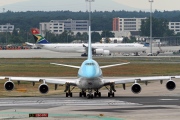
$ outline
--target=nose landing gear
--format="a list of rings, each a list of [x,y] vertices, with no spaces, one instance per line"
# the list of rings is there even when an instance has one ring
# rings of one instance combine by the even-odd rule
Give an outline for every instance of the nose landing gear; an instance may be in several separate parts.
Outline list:
[[[94,97],[92,93],[92,89],[88,89],[88,93],[90,94],[87,94],[87,99],[93,99],[93,97]]]

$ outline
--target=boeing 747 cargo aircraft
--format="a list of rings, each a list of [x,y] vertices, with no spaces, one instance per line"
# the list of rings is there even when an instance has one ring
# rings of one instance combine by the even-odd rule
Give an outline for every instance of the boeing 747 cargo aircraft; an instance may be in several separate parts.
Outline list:
[[[118,84],[122,84],[124,89],[125,89],[125,84],[130,83],[132,83],[131,91],[136,94],[141,92],[141,85],[138,83],[141,82],[149,83],[146,81],[156,81],[158,80],[162,82],[164,80],[168,80],[166,84],[166,88],[171,91],[175,89],[176,85],[172,78],[180,78],[180,76],[152,76],[146,77],[116,78],[110,78],[108,79],[103,77],[103,74],[102,69],[109,68],[107,67],[112,67],[122,65],[129,64],[128,62],[126,63],[122,63],[110,65],[100,66],[99,65],[92,57],[92,48],[91,41],[90,26],[89,28],[89,33],[88,52],[88,56],[86,60],[79,66],[69,65],[56,63],[52,63],[50,64],[63,66],[80,69],[79,70],[77,75],[78,77],[74,79],[57,79],[53,78],[33,77],[10,77],[0,76],[0,79],[8,79],[7,83],[6,81],[4,85],[4,86],[7,91],[12,91],[15,87],[13,81],[29,81],[33,82],[33,83],[42,81],[42,84],[39,85],[39,91],[43,94],[44,94],[48,93],[49,89],[48,84],[55,84],[55,88],[56,90],[58,85],[65,85],[65,89],[64,92],[66,92],[66,97],[71,97],[73,96],[72,91],[69,87],[77,87],[82,91],[80,92],[79,93],[79,97],[86,97],[90,99],[94,98],[95,97],[101,97],[101,94],[100,89],[105,85],[108,89],[108,97],[113,97],[115,96],[114,92],[116,92],[115,85]]]
[[[85,53],[81,55],[87,56],[88,44],[86,43],[65,43],[67,44],[61,43],[50,43],[41,35],[40,34],[38,29],[36,28],[32,28],[31,31],[33,35],[36,42],[37,43],[32,45],[35,45],[43,49],[45,49],[57,52],[72,52]],[[115,44],[105,43],[96,43],[92,44],[92,54],[95,55],[111,55],[113,53],[132,53],[145,52],[147,48],[144,45],[136,43],[119,43]],[[33,44],[26,42],[27,45],[31,45]]]

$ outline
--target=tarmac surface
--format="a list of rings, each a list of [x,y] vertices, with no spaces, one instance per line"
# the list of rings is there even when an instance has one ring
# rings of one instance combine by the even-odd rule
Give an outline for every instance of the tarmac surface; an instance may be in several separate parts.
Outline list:
[[[32,120],[36,119],[49,120],[180,120],[180,79],[176,79],[176,89],[173,91],[168,91],[165,86],[165,81],[162,86],[159,82],[153,82],[148,84],[148,86],[141,82],[142,89],[141,93],[136,95],[131,92],[131,87],[127,87],[125,91],[121,88],[116,88],[117,91],[114,98],[108,98],[107,95],[108,91],[105,89],[99,90],[103,93],[101,98],[88,99],[86,98],[79,98],[77,93],[73,93],[73,98],[67,97],[66,99],[65,94],[55,95],[48,96],[48,95],[43,96],[39,97],[14,97],[0,98],[0,119],[4,120],[8,119],[25,120]],[[8,50],[0,50],[0,58],[51,58],[74,57],[78,57],[81,55],[78,53],[73,53],[69,54],[65,53],[60,53],[43,50],[14,50],[16,51]],[[49,117],[38,118],[40,117],[28,117],[32,113],[47,113]]]
[[[69,54],[65,53],[55,52],[47,50],[39,49],[26,49],[24,50],[0,50],[0,58],[65,58],[80,57],[81,55],[81,53],[67,53]]]
[[[0,98],[0,119],[15,119],[22,120],[41,119],[39,118],[29,117],[29,114],[34,113],[47,113],[49,117],[45,118],[40,118],[47,120],[179,120],[180,116],[180,79],[175,80],[177,87],[174,91],[168,91],[165,87],[165,83],[162,85],[158,82],[151,83],[147,86],[143,84],[141,85],[143,89],[141,93],[136,95],[131,92],[131,87],[127,87],[125,91],[121,88],[118,88],[114,98],[108,98],[106,89],[101,90],[102,94],[101,98],[88,99],[86,98],[79,98],[78,93],[74,93],[72,98],[68,97],[66,99],[65,94],[37,97],[20,97]]]

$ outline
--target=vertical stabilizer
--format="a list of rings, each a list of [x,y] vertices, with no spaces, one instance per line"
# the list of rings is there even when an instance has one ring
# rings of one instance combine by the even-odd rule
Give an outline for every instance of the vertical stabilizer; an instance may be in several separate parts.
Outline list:
[[[88,60],[92,59],[92,51],[91,38],[91,26],[89,26],[89,33],[88,46]]]
[[[36,43],[41,44],[50,43],[40,34],[39,29],[35,28],[33,28],[32,27],[31,32],[34,38]]]

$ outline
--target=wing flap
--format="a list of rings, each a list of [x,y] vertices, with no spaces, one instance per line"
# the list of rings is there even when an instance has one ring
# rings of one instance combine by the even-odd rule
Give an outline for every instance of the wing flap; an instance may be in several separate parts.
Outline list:
[[[9,77],[5,76],[7,77],[0,77],[0,79],[8,79],[12,81],[24,81],[35,82],[39,82],[41,78],[37,77]]]
[[[61,78],[63,79],[59,78],[55,79],[56,78],[48,78],[34,77],[5,77],[1,76],[3,77],[0,76],[0,79],[9,79],[11,81],[21,81],[34,82],[38,82],[42,81],[46,83],[57,84],[62,84],[60,85],[69,84],[76,85],[76,83],[77,79],[67,79]]]
[[[180,78],[180,76],[154,76],[150,77],[142,77],[128,78],[119,78],[113,79],[107,78],[109,79],[103,79],[105,85],[106,84],[112,83],[119,84],[132,83],[138,81],[152,81],[167,80],[171,80],[173,78]]]
[[[47,78],[49,79],[41,79],[43,80],[47,83],[56,84],[64,85],[65,84],[69,84],[76,85],[76,83],[77,79],[51,79]]]

